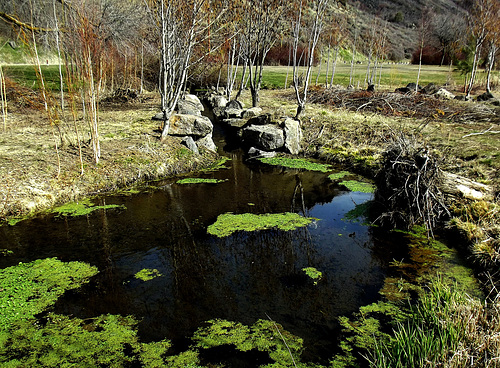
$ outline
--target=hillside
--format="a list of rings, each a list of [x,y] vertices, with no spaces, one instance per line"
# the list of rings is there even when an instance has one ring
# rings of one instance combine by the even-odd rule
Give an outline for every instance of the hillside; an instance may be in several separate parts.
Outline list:
[[[389,43],[388,51],[392,59],[398,60],[410,58],[412,53],[416,48],[418,33],[418,26],[422,18],[422,14],[426,13],[428,18],[438,19],[449,16],[457,16],[463,20],[465,17],[465,8],[467,0],[372,0],[354,1],[350,0],[348,4],[354,10],[351,14],[356,14],[357,21],[356,24],[361,30],[361,35],[372,27],[375,18],[387,21],[387,39]]]

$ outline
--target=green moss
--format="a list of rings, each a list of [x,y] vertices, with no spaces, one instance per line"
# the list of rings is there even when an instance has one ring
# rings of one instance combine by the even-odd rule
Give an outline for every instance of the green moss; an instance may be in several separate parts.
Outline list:
[[[144,281],[149,281],[155,278],[160,277],[163,275],[156,269],[142,269],[134,275],[135,278]]]
[[[224,165],[227,161],[231,161],[231,158],[224,156],[222,156],[215,162],[208,167],[200,171],[208,172],[206,171],[213,171],[222,169],[226,169],[228,168]]]
[[[339,180],[347,176],[353,175],[353,174],[347,171],[342,171],[332,174],[331,173],[328,177],[330,180],[335,181]]]
[[[315,163],[308,160],[302,159],[291,158],[281,157],[275,157],[271,158],[259,158],[260,161],[266,164],[285,167],[295,169],[300,169],[312,171],[328,172],[331,171],[331,165]]]
[[[14,226],[18,223],[26,219],[26,217],[18,218],[20,217],[14,217],[16,218],[11,218],[7,220],[7,224],[10,226]]]
[[[14,254],[15,253],[11,250],[5,249],[0,249],[0,255],[2,256],[6,256]]]
[[[54,208],[51,212],[56,214],[60,216],[73,216],[71,217],[86,215],[92,212],[100,209],[104,209],[121,208],[125,209],[125,206],[121,205],[111,205],[95,206],[89,199],[85,199],[78,202],[73,202],[67,203],[61,206]]]
[[[207,230],[209,234],[221,237],[228,236],[237,231],[254,231],[275,228],[286,231],[295,230],[296,228],[306,226],[312,222],[315,218],[307,218],[295,213],[288,213],[266,214],[262,214],[260,215],[248,213],[242,214],[236,214],[228,213],[219,215],[216,222],[209,226]]]
[[[7,330],[13,323],[31,319],[35,315],[43,311],[54,303],[66,290],[78,288],[98,272],[96,268],[81,262],[74,262],[64,263],[54,258],[49,258],[28,263],[23,263],[0,270],[0,316],[0,330]]]
[[[317,283],[321,280],[323,276],[322,272],[313,267],[307,267],[302,269],[306,274],[309,277],[314,280],[314,284],[317,285]]]
[[[227,179],[225,180],[214,179],[194,178],[184,178],[186,179],[181,179],[176,182],[178,184],[196,184],[203,183],[216,184],[222,182],[227,181]]]
[[[345,186],[348,190],[356,192],[370,193],[374,193],[375,189],[376,189],[374,185],[369,183],[361,182],[353,180],[349,180],[347,181],[343,181],[338,184]]]

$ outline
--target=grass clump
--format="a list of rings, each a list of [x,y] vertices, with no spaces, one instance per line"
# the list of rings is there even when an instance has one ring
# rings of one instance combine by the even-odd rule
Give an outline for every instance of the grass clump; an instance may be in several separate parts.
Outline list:
[[[238,231],[255,231],[276,228],[280,230],[287,231],[294,230],[299,227],[303,227],[309,225],[315,218],[307,218],[295,213],[285,212],[287,213],[267,214],[253,214],[249,213],[241,214],[236,214],[228,213],[219,215],[216,222],[209,226],[207,230],[209,234],[219,237],[226,237]]]
[[[55,258],[50,258],[27,263],[23,263],[0,270],[0,316],[0,331],[8,329],[13,323],[32,319],[36,314],[40,313],[55,302],[66,290],[75,289],[87,282],[89,278],[98,273],[97,268],[80,262],[63,263]]]
[[[281,157],[274,157],[270,158],[259,158],[258,160],[266,164],[283,167],[295,169],[300,169],[312,171],[327,172],[331,171],[331,165],[315,163],[311,161],[304,159],[291,158]]]
[[[420,298],[419,303],[411,307],[412,312],[407,320],[398,324],[393,337],[389,340],[377,343],[369,359],[371,367],[434,367],[438,366],[457,367],[477,367],[498,366],[497,358],[500,354],[500,306],[497,301],[488,307],[479,300],[469,296],[454,285],[447,284],[437,278]]]
[[[215,184],[227,181],[227,178],[226,180],[222,180],[210,178],[184,178],[186,179],[181,179],[176,182],[178,184],[198,184],[202,183]]]

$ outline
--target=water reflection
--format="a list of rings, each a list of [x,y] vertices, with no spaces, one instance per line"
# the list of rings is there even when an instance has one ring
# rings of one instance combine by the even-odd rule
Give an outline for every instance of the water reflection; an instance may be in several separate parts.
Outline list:
[[[291,332],[304,338],[306,345],[305,360],[327,359],[332,356],[337,328],[336,317],[356,310],[359,306],[375,300],[384,276],[380,260],[373,257],[374,244],[368,227],[344,219],[347,212],[372,197],[368,194],[347,192],[336,186],[322,173],[302,172],[244,163],[239,153],[234,153],[227,169],[204,175],[228,180],[219,184],[178,185],[172,180],[156,183],[160,189],[139,195],[100,198],[107,204],[124,204],[127,210],[101,210],[86,217],[59,219],[47,216],[23,222],[16,227],[1,227],[0,248],[14,250],[14,256],[0,259],[3,267],[22,261],[55,256],[65,261],[80,260],[99,266],[100,273],[81,293],[71,292],[57,304],[56,311],[84,318],[107,313],[132,314],[141,320],[139,333],[145,341],[167,338],[177,342],[190,335],[205,320],[220,318],[251,324],[268,316]],[[222,213],[274,213],[286,211],[300,212],[319,219],[308,227],[289,232],[273,230],[237,234],[221,239],[207,234],[206,229]],[[323,273],[323,280],[315,286],[305,275],[301,268],[313,266]],[[133,278],[143,268],[157,269],[162,276],[146,282]]]

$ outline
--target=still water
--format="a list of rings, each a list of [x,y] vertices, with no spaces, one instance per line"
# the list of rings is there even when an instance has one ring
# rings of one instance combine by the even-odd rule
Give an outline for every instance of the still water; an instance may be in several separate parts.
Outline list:
[[[348,215],[355,207],[372,199],[372,194],[350,192],[334,183],[323,173],[298,171],[245,162],[239,149],[223,153],[232,159],[226,163],[227,168],[197,176],[227,180],[218,184],[176,184],[176,178],[154,183],[154,187],[137,194],[108,196],[97,199],[96,204],[123,204],[126,209],[100,210],[87,216],[72,218],[59,218],[48,215],[25,221],[13,227],[0,227],[0,248],[13,250],[15,255],[0,258],[0,267],[47,257],[57,257],[64,261],[84,261],[97,266],[100,272],[83,290],[66,294],[55,307],[56,311],[83,318],[109,313],[135,316],[140,320],[139,335],[144,342],[169,338],[181,350],[186,340],[204,321],[220,318],[252,325],[256,320],[271,318],[292,333],[305,339],[303,361],[327,362],[334,354],[339,328],[336,317],[354,312],[361,306],[377,300],[391,255],[384,240],[386,235],[363,224],[363,218],[353,219]],[[275,230],[236,233],[224,239],[207,234],[207,226],[215,222],[218,215],[225,213],[280,213],[289,210],[319,219],[307,227],[288,232]],[[157,269],[162,276],[146,282],[133,278],[141,269]],[[314,267],[323,273],[323,278],[316,286],[301,270],[306,267]]]

